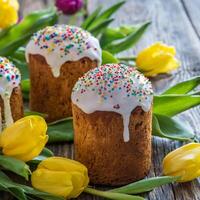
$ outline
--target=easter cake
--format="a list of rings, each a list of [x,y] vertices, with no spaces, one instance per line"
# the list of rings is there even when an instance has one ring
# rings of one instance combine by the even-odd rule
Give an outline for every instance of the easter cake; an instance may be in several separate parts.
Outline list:
[[[121,185],[129,183],[142,178],[148,173],[151,162],[151,141],[152,119],[152,108],[153,92],[151,83],[139,72],[135,68],[127,66],[123,64],[107,64],[91,70],[78,80],[73,89],[72,94],[72,105],[75,136],[74,146],[75,148],[75,159],[87,166],[91,182],[95,184],[113,185]]]
[[[0,128],[1,130],[6,127],[10,125],[15,121],[23,117],[24,113],[23,112],[23,102],[21,90],[20,86],[21,76],[20,72],[19,71],[12,62],[10,62],[7,58],[3,57],[0,57],[0,103],[1,113]]]
[[[89,70],[98,66],[101,62],[101,49],[98,40],[89,33],[75,26],[61,25],[56,25],[52,26],[49,26],[35,33],[29,42],[26,48],[26,58],[29,65],[31,85],[30,96],[30,110],[37,111],[48,115],[47,121],[53,121],[67,117],[72,116],[71,105],[71,92],[74,85],[78,79],[80,77]]]

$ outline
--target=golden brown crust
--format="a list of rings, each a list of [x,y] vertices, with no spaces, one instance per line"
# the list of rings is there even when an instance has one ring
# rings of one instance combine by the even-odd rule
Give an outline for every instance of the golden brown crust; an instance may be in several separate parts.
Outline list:
[[[109,112],[97,111],[91,114],[86,114],[74,104],[72,104],[74,123],[75,139],[74,143],[75,149],[75,159],[86,165],[89,172],[90,181],[95,184],[110,185],[114,186],[127,184],[140,179],[146,176],[150,168],[151,162],[151,137],[152,115],[152,111],[144,112],[139,106],[132,112],[129,125],[130,137],[130,142],[125,143],[123,139],[123,122],[120,114],[113,112]]]
[[[51,69],[47,63],[44,57],[40,55],[29,55],[29,66],[31,83],[30,100],[30,109],[34,111],[38,111],[39,112],[48,114],[47,122],[53,121],[67,117],[72,115],[71,104],[71,95],[72,89],[78,78],[82,76],[84,73],[97,66],[97,61],[92,61],[88,58],[83,58],[78,61],[68,62],[64,63],[61,67],[61,72],[59,77],[55,78],[52,73]]]
[[[16,121],[24,116],[23,103],[22,94],[20,86],[15,88],[14,87],[12,94],[11,93],[10,103],[12,115],[14,121]],[[0,95],[0,100],[1,114],[3,120],[4,118],[4,104],[2,99]]]

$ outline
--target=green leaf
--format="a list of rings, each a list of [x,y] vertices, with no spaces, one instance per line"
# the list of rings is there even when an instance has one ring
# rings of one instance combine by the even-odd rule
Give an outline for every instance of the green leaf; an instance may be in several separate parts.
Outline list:
[[[30,90],[30,79],[25,79],[21,81],[21,87],[23,92],[27,92],[27,94]]]
[[[28,100],[29,100],[30,85],[30,79],[25,79],[21,81],[21,86],[23,97],[23,99]],[[29,111],[25,111],[25,116],[32,115],[36,114],[37,115],[43,116],[45,119],[46,115],[45,114],[36,112]]]
[[[9,193],[17,199],[20,200],[27,200],[26,196],[21,188],[14,186],[15,187],[10,186],[9,189],[6,184],[2,183],[2,180],[0,180],[0,189],[1,191],[5,191]]]
[[[102,64],[115,63],[119,63],[119,60],[115,57],[109,52],[105,50],[102,50]]]
[[[131,34],[133,34],[133,32],[134,32],[139,28],[136,26],[122,26],[118,28],[110,28],[108,27],[103,33],[100,39],[100,42],[101,46],[103,49],[112,42],[116,40],[124,39],[127,36]]]
[[[109,28],[109,26],[104,32],[101,37],[100,40],[100,44],[103,49],[104,49],[106,45],[110,44],[112,41],[122,39],[127,36],[126,35],[126,34],[123,33],[119,30],[113,28]]]
[[[11,181],[11,180],[4,172],[0,171],[0,179],[2,182],[5,181]]]
[[[30,171],[29,166],[24,162],[14,158],[3,155],[0,155],[0,166],[1,166],[5,169],[13,172],[23,177],[24,177],[27,181],[30,173]]]
[[[15,197],[20,200],[27,200],[27,198],[23,190],[24,189],[22,189],[19,187],[9,187],[8,190],[9,193]]]
[[[63,197],[55,196],[51,194],[44,192],[42,192],[40,191],[27,186],[19,184],[20,187],[23,188],[24,191],[25,189],[25,193],[28,194],[32,195],[38,198],[45,200],[65,200],[65,198]]]
[[[119,59],[121,61],[130,61],[135,62],[136,58],[137,57],[133,56],[131,57],[120,57],[116,58]]]
[[[17,49],[28,41],[32,35],[34,33],[38,30],[48,25],[54,25],[57,20],[57,18],[56,9],[49,9],[40,11],[36,11],[26,16],[20,23],[15,25],[10,29],[8,33],[0,38],[0,55],[2,56],[6,56],[10,55]]]
[[[159,114],[169,116],[171,117],[176,115],[184,111],[199,105],[200,103],[200,95],[162,95],[158,96],[154,96],[153,111],[155,114]]]
[[[172,183],[178,180],[180,178],[178,177],[163,176],[159,177],[155,177],[141,180],[124,186],[110,190],[110,192],[124,193],[127,194],[137,194],[150,191],[157,187],[167,184]]]
[[[8,59],[14,63],[12,64],[16,64],[15,65],[20,71],[22,77],[20,78],[23,80],[29,79],[29,73],[28,66],[26,62],[23,62],[10,56],[8,56]]]
[[[9,27],[4,29],[1,29],[0,34],[0,39],[6,35],[10,30],[11,29],[12,29],[14,25],[13,25]]]
[[[22,62],[26,62],[25,53],[25,48],[23,47],[21,47],[18,49],[11,55],[9,56],[12,57],[14,59],[16,59]]]
[[[131,25],[123,25],[118,28],[120,32],[126,35],[128,35],[132,33],[137,30],[140,26],[139,24],[136,25],[132,26],[134,25],[129,26]]]
[[[63,142],[67,142],[65,141],[72,142],[73,140],[73,125],[72,118],[68,118],[60,120],[59,120],[55,122],[48,124],[48,128],[47,132],[49,136],[49,138],[48,143]]]
[[[186,94],[188,93],[197,87],[200,83],[200,76],[196,76],[198,77],[194,77],[186,81],[184,81],[175,85],[172,87],[166,90],[163,94]]]
[[[93,28],[89,29],[91,28],[88,29],[89,32],[93,34],[93,35],[97,37],[100,33],[104,32],[104,31],[107,27],[114,19],[106,19]]]
[[[29,99],[29,93],[23,92],[22,95],[23,95],[23,99],[26,101],[30,100]]]
[[[9,192],[11,194],[15,197],[20,200],[25,200],[27,199],[26,196],[21,188],[16,186],[12,184],[12,180],[4,173],[1,170],[0,172],[0,190],[3,191]]]
[[[94,23],[91,23],[87,30],[92,29],[95,27],[96,27],[104,21],[108,19],[122,6],[125,2],[126,1],[122,1],[120,2],[116,4],[115,4],[100,14],[93,22]]]
[[[97,17],[99,14],[102,8],[102,7],[99,6],[95,11],[88,16],[82,24],[81,27],[86,30],[87,30],[87,29]]]
[[[200,95],[200,91],[194,91],[196,92],[192,92],[191,95]]]
[[[138,28],[138,29],[128,36],[121,41],[120,42],[112,43],[106,46],[105,49],[114,54],[121,52],[130,48],[137,43],[144,33],[150,24],[150,22],[146,22],[148,23],[145,23]]]
[[[158,136],[164,138],[172,139],[173,140],[186,141],[190,141],[194,140],[195,136],[195,135],[191,126],[185,121],[183,123],[178,119],[171,118],[163,115],[154,114],[153,117],[153,119],[152,132],[154,136]]]
[[[42,151],[40,155],[47,157],[51,157],[54,156],[54,153],[49,149],[45,147]]]
[[[89,187],[85,189],[84,192],[94,195],[102,197],[109,199],[118,200],[144,200],[144,198],[139,196],[135,196],[126,194],[118,193],[106,191],[102,191],[91,188],[89,188]]]
[[[37,115],[42,117],[45,118],[47,117],[47,114],[34,111],[26,110],[25,109],[24,116]]]
[[[45,147],[40,154],[40,155],[35,158],[31,161],[29,163],[33,164],[37,164],[41,162],[41,161],[53,156],[54,156],[54,153],[49,149]]]

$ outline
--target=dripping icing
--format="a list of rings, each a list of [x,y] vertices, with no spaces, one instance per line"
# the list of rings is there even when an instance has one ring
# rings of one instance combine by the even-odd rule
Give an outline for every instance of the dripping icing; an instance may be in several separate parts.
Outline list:
[[[125,142],[129,142],[129,123],[131,112],[139,105],[146,113],[151,107],[153,96],[153,92],[151,83],[140,73],[134,68],[121,64],[107,64],[91,70],[82,77],[79,80],[75,85],[72,92],[72,102],[80,108],[86,113],[91,113],[97,111],[111,111],[119,113],[122,117],[124,126],[123,137]]]
[[[10,99],[12,92],[13,91],[8,91],[10,92],[1,95],[2,99],[3,99],[4,107],[4,111],[5,127],[11,126],[9,125],[13,124],[13,119],[11,109],[10,103]]]
[[[3,57],[0,57],[0,94],[3,101],[4,106],[4,110],[5,128],[13,123],[13,119],[10,104],[10,99],[12,92],[14,88],[19,86],[21,80],[21,76],[19,71],[14,65],[14,64],[7,59]],[[2,119],[1,121],[1,131],[3,128]],[[2,118],[2,116],[0,117]]]
[[[51,67],[54,77],[59,77],[60,73],[60,69],[63,64],[68,61],[77,61],[82,58],[87,57],[98,62],[99,66],[101,63],[101,49],[99,43],[99,41],[88,32],[79,28],[74,26],[62,25],[56,25],[52,26],[49,26],[41,30],[34,34],[32,38],[29,42],[26,48],[26,59],[29,63],[29,54],[38,54],[43,56],[46,60],[47,64]]]

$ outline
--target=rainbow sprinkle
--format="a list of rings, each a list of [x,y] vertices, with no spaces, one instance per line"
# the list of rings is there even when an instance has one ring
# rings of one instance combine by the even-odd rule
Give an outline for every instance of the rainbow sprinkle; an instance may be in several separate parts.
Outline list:
[[[16,66],[6,58],[4,57],[0,57],[0,82],[1,84],[2,82],[1,78],[2,79],[3,77],[5,81],[6,80],[7,83],[12,85],[12,87],[17,87],[19,84],[21,79],[21,75],[18,69],[18,68],[14,67]]]
[[[78,92],[79,90],[82,95],[89,90],[94,92],[98,95],[105,101],[109,98],[115,97],[121,90],[125,91],[125,97],[128,98],[132,96],[136,96],[139,100],[139,102],[145,101],[154,94],[153,93],[151,82],[148,79],[144,77],[145,76],[135,69],[137,68],[129,67],[123,64],[107,64],[94,69],[93,69],[88,72],[82,77],[78,81],[73,89],[73,92]],[[113,107],[115,109],[119,109],[120,105],[118,104]],[[76,99],[77,103],[80,99]],[[137,84],[135,84],[136,82],[137,80]]]
[[[89,42],[87,40],[91,35],[89,32],[85,31],[78,27],[65,25],[63,24],[64,25],[59,25],[49,26],[39,31],[33,35],[32,40],[33,40],[35,45],[36,45],[41,49],[46,49],[48,53],[55,51],[57,51],[57,48],[59,48],[61,58],[69,54],[69,52],[73,52],[78,55],[82,54],[84,51],[92,48],[92,50],[97,51],[97,49]],[[67,43],[66,45],[66,41],[68,41]]]

